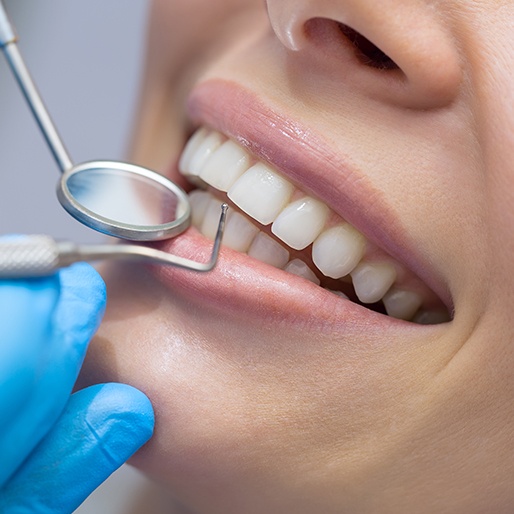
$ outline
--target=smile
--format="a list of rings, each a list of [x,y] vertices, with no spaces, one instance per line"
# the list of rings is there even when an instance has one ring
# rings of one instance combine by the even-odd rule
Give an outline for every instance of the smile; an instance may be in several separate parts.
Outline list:
[[[189,140],[180,159],[179,170],[192,185],[199,187],[190,193],[193,215],[193,225],[207,238],[214,239],[221,203],[227,200],[232,206],[227,219],[223,245],[273,267],[306,279],[342,298],[395,318],[422,324],[435,324],[448,321],[450,317],[447,309],[428,286],[399,262],[387,254],[320,200],[304,192],[267,163],[257,159],[241,146],[218,131],[202,127]]]

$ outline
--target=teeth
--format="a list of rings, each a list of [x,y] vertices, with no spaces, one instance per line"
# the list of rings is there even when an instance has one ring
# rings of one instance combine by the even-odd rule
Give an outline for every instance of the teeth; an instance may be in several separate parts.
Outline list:
[[[253,241],[259,231],[257,227],[240,214],[236,212],[231,212],[226,222],[225,231],[223,237],[223,244],[228,247],[240,252],[246,253]]]
[[[316,285],[320,285],[320,281],[311,269],[302,261],[298,259],[296,259],[289,262],[284,269],[286,271],[293,274],[304,278],[316,284]]]
[[[336,279],[341,278],[350,273],[360,261],[364,254],[366,245],[366,240],[362,235],[349,224],[345,223],[333,227],[325,231],[318,237],[314,243],[312,251],[313,262],[324,275]]]
[[[250,159],[248,155],[240,146],[229,140],[224,143],[216,150],[204,165],[200,172],[200,178],[208,184],[221,191],[227,192],[236,181],[250,166]]]
[[[211,197],[211,199],[206,209],[204,218],[200,226],[200,230],[203,235],[213,240],[214,241],[217,230],[219,222],[219,215],[221,208],[222,202]]]
[[[435,311],[421,311],[413,318],[413,322],[420,324],[425,324],[425,325],[445,323],[450,321],[450,316],[448,312],[441,310]]]
[[[420,295],[415,292],[397,289],[393,288],[384,295],[383,301],[386,311],[392,317],[405,320],[410,320],[416,314],[422,303],[422,299]]]
[[[212,199],[212,196],[208,193],[204,191],[198,190],[193,190],[189,195],[190,202],[192,211],[192,224],[197,227],[200,227],[205,217],[208,206]]]
[[[277,242],[267,235],[261,232],[260,231],[254,240],[248,251],[248,255],[261,261],[280,269],[284,268],[289,260],[289,252]]]
[[[339,218],[340,222],[326,229],[327,222],[337,217],[325,204],[304,194],[266,164],[254,160],[243,148],[216,131],[200,128],[189,141],[179,161],[179,170],[191,181],[204,187],[208,185],[225,193],[239,209],[264,226],[271,224],[271,233],[290,248],[299,251],[305,250],[298,259],[290,260],[290,252],[276,240],[260,230],[243,215],[233,210],[228,213],[223,241],[224,245],[268,264],[304,278],[320,286],[320,280],[306,262],[312,262],[325,277],[352,284],[356,295],[362,303],[374,303],[382,300],[386,311],[391,317],[409,319],[422,324],[442,323],[451,320],[448,311],[443,308],[427,311],[422,308],[424,296],[401,288],[396,282],[399,263],[362,261],[369,246],[366,238],[352,226]],[[192,222],[206,237],[214,239],[218,226],[221,203],[208,192],[196,190],[189,194],[193,213]],[[338,290],[331,292],[345,298],[349,298]],[[312,250],[306,249],[312,244]]]
[[[286,205],[293,191],[293,186],[263,163],[258,163],[253,166],[240,177],[228,191],[228,197],[242,210],[262,224],[267,225],[274,221],[278,215]]]
[[[224,141],[224,137],[218,132],[209,132],[204,129],[200,129],[192,138],[189,142],[179,162],[179,168],[183,174],[187,176],[191,179],[199,179],[203,167],[215,151]]]
[[[326,222],[329,212],[328,207],[313,198],[305,197],[290,204],[281,212],[272,225],[272,232],[280,239],[293,249],[300,250],[305,248],[313,242],[321,232]]]
[[[394,267],[387,263],[361,263],[353,270],[351,274],[355,291],[360,301],[364,303],[374,303],[382,299],[396,279],[396,271]]]

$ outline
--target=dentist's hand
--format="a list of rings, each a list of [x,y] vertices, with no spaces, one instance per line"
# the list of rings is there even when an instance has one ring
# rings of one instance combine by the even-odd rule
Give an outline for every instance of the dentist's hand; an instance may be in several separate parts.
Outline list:
[[[80,264],[62,271],[55,277],[30,280],[0,281],[0,513],[71,513],[103,481],[151,437],[154,421],[151,404],[145,395],[132,387],[120,384],[95,385],[70,396],[89,342],[101,319],[105,302],[104,285],[97,273],[88,265]]]

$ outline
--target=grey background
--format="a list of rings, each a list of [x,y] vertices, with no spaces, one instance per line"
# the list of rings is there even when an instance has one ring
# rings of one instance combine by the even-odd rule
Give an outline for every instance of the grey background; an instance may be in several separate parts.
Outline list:
[[[19,46],[69,151],[75,162],[103,158],[122,159],[126,154],[142,62],[148,0],[5,0],[5,5],[20,37]],[[55,193],[59,172],[2,56],[0,60],[0,233],[45,233],[79,242],[97,242],[101,237],[72,219],[58,204]],[[131,468],[124,466],[77,511],[81,514],[125,514],[133,499],[144,485],[144,480]]]

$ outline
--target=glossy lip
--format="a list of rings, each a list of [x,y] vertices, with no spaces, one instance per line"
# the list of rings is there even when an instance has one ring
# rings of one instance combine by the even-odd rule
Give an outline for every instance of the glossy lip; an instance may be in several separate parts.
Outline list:
[[[263,104],[256,96],[235,83],[219,80],[211,80],[196,87],[189,98],[188,109],[190,118],[195,125],[206,125],[223,133],[245,147],[258,159],[266,161],[306,192],[312,194],[328,205],[372,241],[415,273],[437,293],[451,312],[451,298],[441,279],[434,274],[412,248],[412,244],[397,217],[391,210],[381,192],[373,188],[363,175],[356,172],[321,139],[313,133]],[[224,307],[241,311],[248,309],[254,315],[259,312],[268,317],[272,311],[279,317],[311,319],[314,310],[316,319],[337,322],[359,321],[390,327],[394,324],[418,326],[375,313],[354,303],[343,300],[317,286],[251,259],[247,256],[226,249],[221,252],[218,266],[212,273],[199,277],[173,268],[156,268],[157,276],[174,289],[193,294],[208,302],[220,302]],[[209,243],[193,229],[177,239],[165,242],[160,246],[163,250],[190,258],[207,257],[209,253]],[[178,172],[173,167],[169,175],[174,175]],[[305,311],[306,303],[310,304],[310,312]],[[373,208],[362,209],[363,204]]]

